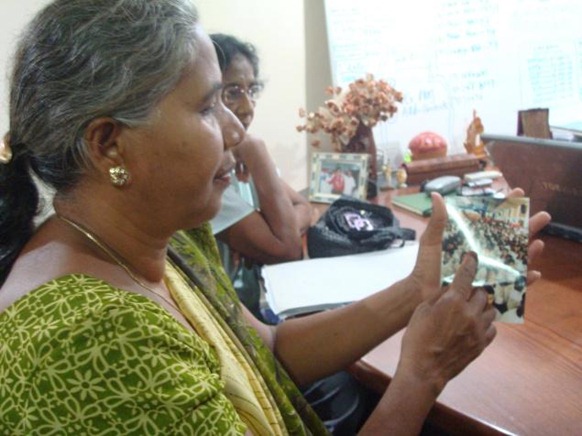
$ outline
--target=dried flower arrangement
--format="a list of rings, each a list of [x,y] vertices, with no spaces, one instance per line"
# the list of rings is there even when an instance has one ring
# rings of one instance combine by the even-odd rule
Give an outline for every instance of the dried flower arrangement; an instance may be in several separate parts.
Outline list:
[[[365,78],[357,80],[349,84],[345,91],[340,87],[328,87],[325,92],[333,97],[326,101],[324,106],[320,107],[317,111],[308,113],[300,108],[299,116],[306,119],[305,124],[297,126],[297,130],[313,134],[322,131],[330,135],[333,147],[338,151],[343,151],[344,148],[355,135],[360,123],[371,129],[380,121],[385,121],[392,117],[397,110],[396,103],[402,102],[402,94],[383,80],[375,80],[373,74],[367,74]],[[316,139],[311,144],[317,147],[321,142]]]

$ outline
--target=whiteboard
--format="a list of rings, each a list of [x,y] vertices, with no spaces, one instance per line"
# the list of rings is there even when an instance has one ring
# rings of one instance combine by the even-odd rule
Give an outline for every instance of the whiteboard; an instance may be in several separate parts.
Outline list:
[[[404,94],[404,99],[395,118],[374,128],[378,147],[400,154],[406,149],[411,138],[422,131],[431,130],[443,135],[449,143],[449,154],[464,151],[463,143],[474,109],[481,118],[487,133],[516,134],[518,110],[542,107],[550,109],[550,125],[561,125],[582,120],[582,0],[409,0],[397,2],[382,0],[324,0],[333,85],[342,86],[368,73],[385,80]]]

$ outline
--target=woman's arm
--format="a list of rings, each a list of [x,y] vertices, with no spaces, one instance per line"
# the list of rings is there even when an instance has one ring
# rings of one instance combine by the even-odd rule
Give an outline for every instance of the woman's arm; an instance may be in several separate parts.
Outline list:
[[[313,315],[289,320],[277,326],[276,332],[255,320],[251,321],[274,351],[298,383],[303,384],[346,367],[381,342],[406,326],[414,310],[421,302],[433,299],[441,294],[440,283],[440,267],[442,234],[446,220],[446,213],[443,200],[439,195],[433,195],[433,213],[428,226],[421,238],[418,259],[413,272],[409,277],[370,297],[342,308]],[[549,220],[547,213],[541,212],[530,219],[530,231],[533,237]],[[529,258],[532,259],[541,252],[543,245],[540,240],[532,240],[529,249]],[[539,273],[533,272],[528,276],[533,280],[539,277]]]
[[[465,256],[453,282],[446,292],[421,303],[414,312],[402,341],[402,351],[396,372],[389,386],[372,414],[359,434],[418,434],[430,409],[447,383],[460,372],[488,346],[497,334],[493,322],[496,312],[487,304],[487,293],[481,289],[476,290],[471,287],[477,268],[477,258],[474,253]],[[318,349],[308,349],[303,359],[317,367],[327,365]],[[348,346],[342,336],[354,337],[349,332],[360,328],[348,323],[343,332],[327,340]],[[269,343],[277,346],[280,340],[273,328],[270,329]]]
[[[239,163],[243,164],[245,171],[239,177],[245,179],[252,175],[253,180],[260,203],[260,210],[252,213],[232,226],[219,233],[216,237],[247,258],[259,263],[267,264],[300,259],[302,255],[302,244],[301,235],[309,226],[311,219],[311,208],[308,202],[281,179],[263,141],[248,134],[244,141],[232,150]]]
[[[311,224],[313,219],[313,209],[306,198],[301,195],[285,182],[283,180],[282,182],[288,195],[292,202],[300,233],[304,234]]]
[[[436,300],[423,302],[415,312],[403,337],[401,355],[396,372],[388,388],[376,409],[361,430],[361,434],[419,434],[423,423],[431,407],[447,382],[456,376],[490,344],[497,332],[492,322],[496,313],[487,303],[486,291],[473,289],[471,284],[477,269],[477,259],[475,255],[466,255],[449,289]]]
[[[278,357],[298,383],[307,383],[348,366],[374,347],[406,326],[417,306],[423,301],[433,298],[441,293],[440,280],[441,245],[442,237],[447,218],[445,206],[442,197],[433,194],[433,212],[427,228],[421,237],[418,258],[414,269],[410,276],[367,298],[336,310],[322,312],[312,316],[293,319],[278,325],[274,351]]]

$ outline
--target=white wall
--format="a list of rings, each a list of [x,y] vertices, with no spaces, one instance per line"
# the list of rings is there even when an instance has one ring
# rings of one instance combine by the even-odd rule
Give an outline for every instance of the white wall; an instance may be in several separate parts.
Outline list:
[[[9,126],[8,115],[8,80],[11,69],[11,59],[14,52],[16,41],[20,32],[37,11],[50,2],[47,0],[0,0],[0,17],[2,17],[2,29],[0,33],[0,136],[4,136],[4,133],[8,131]]]
[[[306,106],[306,61],[305,18],[312,16],[309,9],[313,7],[321,9],[322,0],[290,1],[286,0],[195,0],[200,12],[202,24],[208,32],[231,33],[256,45],[261,59],[261,73],[266,82],[266,89],[257,106],[256,118],[251,128],[252,132],[264,138],[284,178],[297,190],[307,187],[307,149],[305,136],[296,131],[295,126],[299,124],[298,109]],[[3,18],[3,27],[0,36],[0,131],[3,135],[8,129],[8,86],[9,62],[18,33],[36,11],[50,0],[0,0],[0,14]],[[325,28],[320,23],[314,27],[316,32],[325,35]],[[329,71],[328,57],[321,60]],[[319,46],[324,39],[318,38],[315,45]],[[331,84],[327,77],[323,81]]]
[[[329,99],[329,95],[325,93],[325,89],[332,84],[332,78],[328,40],[326,28],[326,17],[325,13],[324,0],[304,0],[305,8],[305,47],[306,69],[306,107],[309,111],[313,111],[322,106],[324,101]],[[316,150],[310,146],[306,148],[310,151],[334,151],[330,139],[329,135],[318,135],[317,139],[321,140],[321,144]],[[314,138],[306,138],[306,142],[310,143]]]

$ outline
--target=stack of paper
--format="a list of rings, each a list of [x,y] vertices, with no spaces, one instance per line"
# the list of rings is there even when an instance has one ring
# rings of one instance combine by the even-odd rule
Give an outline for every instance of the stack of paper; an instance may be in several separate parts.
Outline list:
[[[303,260],[262,267],[262,274],[266,291],[266,299],[273,312],[283,318],[299,314],[323,310],[359,300],[385,288],[409,275],[414,266],[418,250],[418,243],[412,242],[401,248],[390,248],[385,250],[362,254],[325,258]]]

